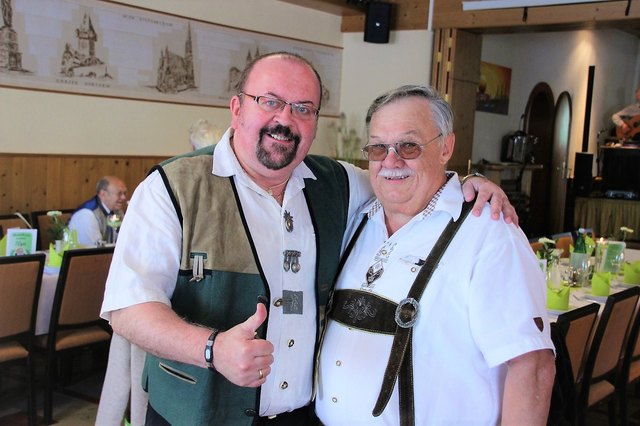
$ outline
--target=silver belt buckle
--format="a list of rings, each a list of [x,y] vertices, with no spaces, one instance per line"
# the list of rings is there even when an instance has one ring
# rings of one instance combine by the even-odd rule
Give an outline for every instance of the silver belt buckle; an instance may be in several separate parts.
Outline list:
[[[402,328],[409,328],[413,326],[417,320],[419,309],[419,303],[413,298],[405,298],[399,302],[395,312],[395,321],[398,326]],[[403,311],[404,306],[410,307],[410,309]],[[409,318],[406,318],[408,313]]]

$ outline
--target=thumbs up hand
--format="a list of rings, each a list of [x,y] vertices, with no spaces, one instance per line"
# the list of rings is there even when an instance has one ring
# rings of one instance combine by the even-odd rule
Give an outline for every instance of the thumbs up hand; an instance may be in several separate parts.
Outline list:
[[[255,331],[263,324],[267,317],[266,307],[262,303],[258,303],[254,314],[245,321],[226,331],[218,334],[213,346],[214,364],[215,369],[233,383],[239,386],[257,387],[263,384],[271,370],[270,366],[274,359],[273,355],[274,347],[272,343],[266,340],[255,338]]]

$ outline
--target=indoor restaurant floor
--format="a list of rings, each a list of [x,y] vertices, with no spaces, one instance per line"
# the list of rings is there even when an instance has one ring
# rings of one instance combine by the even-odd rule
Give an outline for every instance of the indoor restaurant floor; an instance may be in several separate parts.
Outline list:
[[[68,388],[76,392],[86,395],[86,399],[68,396],[59,392],[54,393],[54,406],[53,415],[56,425],[65,426],[77,426],[94,425],[104,376],[104,369],[92,371],[82,371],[79,377],[72,378],[71,383]],[[0,426],[27,426],[25,390],[20,383],[23,379],[24,369],[18,366],[2,370],[2,379],[0,383]],[[633,387],[628,391],[629,414],[629,425],[640,425],[640,391]],[[590,426],[608,426],[607,406],[606,402],[588,410],[586,425]],[[42,424],[42,408],[43,402],[42,383],[38,382],[38,424]]]

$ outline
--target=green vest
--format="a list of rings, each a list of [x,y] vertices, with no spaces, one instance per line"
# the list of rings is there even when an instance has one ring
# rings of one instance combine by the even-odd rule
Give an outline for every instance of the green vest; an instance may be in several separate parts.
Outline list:
[[[252,240],[245,223],[242,207],[239,203],[233,178],[219,177],[211,174],[212,146],[169,160],[156,168],[162,176],[173,203],[183,231],[181,259],[177,283],[171,302],[175,312],[190,322],[225,330],[243,322],[254,313],[258,295],[264,295],[271,301],[268,284],[260,267]],[[259,389],[236,386],[216,372],[190,365],[158,358],[147,354],[143,386],[149,393],[149,402],[157,412],[173,425],[203,425],[207,424],[250,425],[259,411]],[[316,233],[316,288],[317,318],[316,341],[325,322],[325,308],[338,266],[342,239],[347,224],[349,188],[346,172],[340,164],[325,157],[309,156],[304,160],[318,180],[306,179],[304,193]],[[193,277],[192,264],[194,256],[204,256],[204,278],[198,282],[189,280]],[[260,338],[266,336],[265,324],[258,331]]]

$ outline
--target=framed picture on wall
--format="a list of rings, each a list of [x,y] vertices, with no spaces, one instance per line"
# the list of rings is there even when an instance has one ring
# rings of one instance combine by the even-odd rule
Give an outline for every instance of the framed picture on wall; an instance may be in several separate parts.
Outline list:
[[[0,86],[160,102],[228,108],[230,98],[237,93],[240,76],[248,63],[259,54],[280,51],[288,51],[300,54],[311,62],[320,74],[323,82],[321,115],[338,116],[342,55],[342,48],[252,31],[107,1],[91,0],[0,0]]]
[[[481,111],[499,114],[508,115],[509,98],[511,75],[511,69],[498,65],[485,62],[481,62],[480,69],[480,78],[476,98],[476,110]]]

